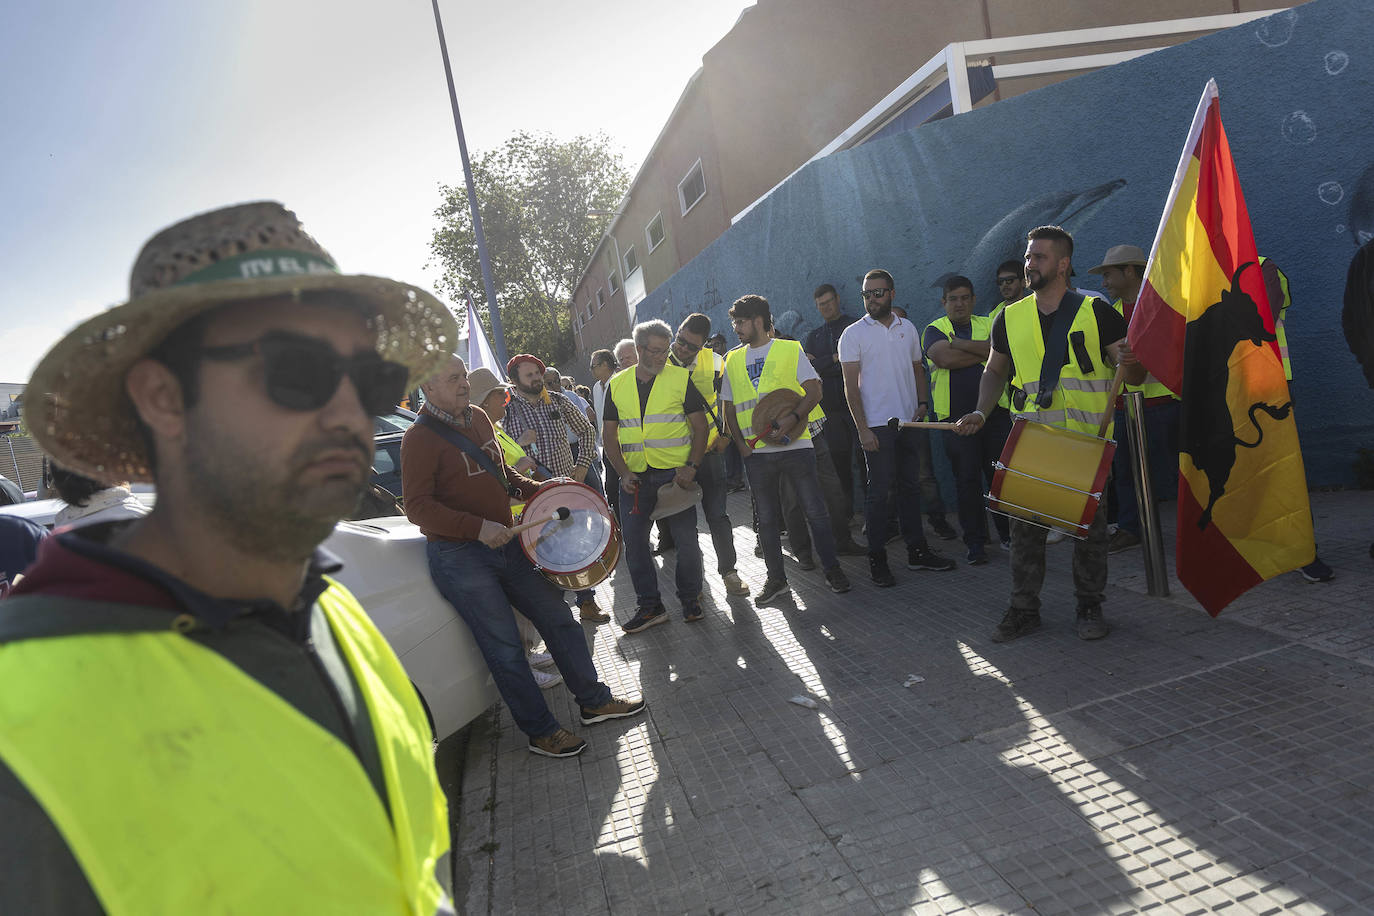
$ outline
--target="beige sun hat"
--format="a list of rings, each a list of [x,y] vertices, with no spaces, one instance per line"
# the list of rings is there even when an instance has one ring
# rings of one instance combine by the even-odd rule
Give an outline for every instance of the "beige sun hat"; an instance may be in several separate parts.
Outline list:
[[[686,488],[678,486],[675,481],[670,481],[658,489],[657,501],[650,517],[651,522],[677,514],[697,505],[702,501],[703,492],[699,484],[694,483]]]
[[[56,344],[41,361],[29,381],[25,405],[29,428],[41,447],[62,465],[103,482],[153,480],[146,447],[123,383],[128,370],[184,322],[217,307],[248,300],[321,291],[348,293],[345,306],[361,310],[377,333],[377,353],[410,369],[410,386],[424,382],[447,362],[457,339],[457,322],[449,309],[432,294],[408,284],[379,277],[340,274],[333,258],[303,229],[296,215],[279,203],[266,201],[237,205],[197,215],[161,231],[144,245],[131,271],[129,301],[83,322]]]
[[[470,372],[468,376],[470,387],[469,403],[480,407],[490,393],[498,388],[509,389],[510,385],[499,380],[491,370],[485,367],[479,367]]]
[[[1143,268],[1148,264],[1148,258],[1144,250],[1137,246],[1123,244],[1109,248],[1102,263],[1092,268],[1088,272],[1094,274],[1102,274],[1105,268],[1129,265],[1137,265]]]

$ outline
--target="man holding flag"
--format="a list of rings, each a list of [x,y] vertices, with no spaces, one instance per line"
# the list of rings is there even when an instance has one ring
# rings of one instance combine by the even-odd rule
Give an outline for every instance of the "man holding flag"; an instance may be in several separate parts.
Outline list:
[[[1269,578],[1312,562],[1315,550],[1305,476],[1294,415],[1276,335],[1274,307],[1266,291],[1248,213],[1220,116],[1217,84],[1210,80],[1200,100],[1163,214],[1128,337],[1152,375],[1182,398],[1176,559],[1178,579],[1213,617],[1242,592]]]
[[[1017,393],[1012,400],[1012,416],[1096,435],[1103,419],[1112,410],[1113,366],[1121,366],[1126,382],[1139,385],[1147,374],[1126,343],[1126,320],[1109,305],[1096,297],[1082,295],[1071,289],[1073,238],[1059,226],[1042,226],[1029,231],[1024,273],[1033,294],[1007,306],[993,322],[991,351],[980,382],[977,408],[960,419],[955,433],[968,437],[979,432],[1005,390],[1009,378]],[[996,642],[1010,641],[1040,628],[1039,593],[1044,578],[1046,529],[1018,519],[1011,520],[1012,591],[1009,608],[991,638]],[[1084,540],[1075,541],[1073,562],[1078,636],[1086,640],[1101,639],[1109,633],[1101,611],[1107,576],[1107,538],[1105,513],[1097,512]]]

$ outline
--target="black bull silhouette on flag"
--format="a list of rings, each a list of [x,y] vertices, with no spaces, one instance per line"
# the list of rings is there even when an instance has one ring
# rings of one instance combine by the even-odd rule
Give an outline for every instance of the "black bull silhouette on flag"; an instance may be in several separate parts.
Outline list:
[[[1232,276],[1232,289],[1221,291],[1221,298],[1186,326],[1181,418],[1180,448],[1208,478],[1209,500],[1197,523],[1199,531],[1211,523],[1213,509],[1223,493],[1236,459],[1236,447],[1257,448],[1265,435],[1255,415],[1261,410],[1277,422],[1287,419],[1292,409],[1292,400],[1276,407],[1264,402],[1251,403],[1246,413],[1258,436],[1252,443],[1241,439],[1234,434],[1235,424],[1227,398],[1230,376],[1229,363],[1237,345],[1248,339],[1256,348],[1276,340],[1275,335],[1266,329],[1256,302],[1238,285],[1242,274],[1257,263],[1245,262]]]

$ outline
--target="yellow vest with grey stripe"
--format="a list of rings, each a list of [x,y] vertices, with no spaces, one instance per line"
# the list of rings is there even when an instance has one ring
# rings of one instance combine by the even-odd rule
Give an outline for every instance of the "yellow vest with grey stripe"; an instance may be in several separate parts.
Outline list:
[[[434,914],[446,900],[434,872],[448,839],[446,803],[436,777],[424,710],[399,660],[351,594],[331,580],[317,601],[364,701],[376,738],[390,813],[350,747],[214,650],[198,643],[177,629],[191,618],[159,610],[40,595],[5,600],[8,635],[0,654],[0,755],[58,828],[107,914],[240,913]],[[86,616],[98,622],[83,632],[15,637],[12,628],[23,618]],[[110,621],[130,621],[147,618],[110,631]]]
[[[1285,317],[1287,309],[1291,303],[1291,295],[1288,276],[1280,269],[1275,266],[1275,271],[1278,277],[1283,297],[1282,303],[1278,304],[1277,314],[1274,315],[1274,325],[1276,340],[1279,349],[1286,380],[1292,381],[1293,377],[1286,338]],[[1269,259],[1265,256],[1260,256],[1258,260],[1260,265],[1264,265]],[[1275,308],[1275,303],[1270,303],[1271,311]]]
[[[609,381],[608,393],[617,409],[617,436],[623,458],[630,470],[639,473],[651,468],[670,469],[685,465],[691,453],[691,429],[685,413],[685,399],[690,382],[688,370],[668,363],[654,380],[646,406],[642,411],[636,377],[636,367],[629,367],[615,374]]]
[[[1004,322],[1014,368],[1013,386],[1023,390],[1026,396],[1023,408],[1018,411],[1013,401],[1012,416],[1095,435],[1104,416],[1114,417],[1114,409],[1109,399],[1114,371],[1102,361],[1100,340],[1093,305],[1095,297],[1084,297],[1068,334],[1082,333],[1086,351],[1092,363],[1091,372],[1083,373],[1070,346],[1068,363],[1063,366],[1049,406],[1041,408],[1036,400],[1040,385],[1039,377],[1046,350],[1034,294],[1008,306],[1004,312]],[[1113,424],[1109,420],[1105,435],[1112,438]]]
[[[1123,387],[1125,391],[1140,391],[1145,398],[1167,397],[1178,398],[1164,384],[1160,382],[1151,374],[1147,374],[1146,380],[1140,385],[1125,383]],[[1116,311],[1124,317],[1124,302],[1119,298],[1112,304]]]
[[[929,367],[932,407],[937,418],[942,420],[955,419],[950,417],[951,397],[950,370],[940,368],[933,361],[929,361]],[[976,341],[989,340],[993,321],[993,316],[970,315],[970,339]],[[946,315],[931,322],[928,327],[934,328],[951,340],[955,337],[955,330],[951,319]],[[1010,410],[1010,400],[1005,389],[998,401],[998,406]]]
[[[513,468],[523,459],[528,457],[526,450],[507,434],[499,423],[493,423],[496,438],[502,449],[505,464]],[[518,518],[524,511],[525,503],[512,500],[510,509],[513,517]]]
[[[797,370],[803,351],[800,342],[775,338],[768,350],[756,390],[749,376],[745,360],[748,347],[742,346],[731,350],[726,357],[726,375],[729,380],[739,427],[746,437],[752,437],[752,413],[759,400],[773,390],[784,388],[805,396],[804,388],[797,380]],[[807,417],[808,422],[800,426],[800,431],[792,440],[811,439],[810,423],[825,416],[818,405]],[[758,439],[755,449],[764,449],[772,447],[765,439]]]
[[[721,436],[716,420],[719,416],[718,394],[715,383],[716,377],[724,374],[724,359],[708,347],[704,347],[699,351],[696,363],[689,370],[692,384],[694,384],[706,403],[708,428],[707,451],[711,451]]]

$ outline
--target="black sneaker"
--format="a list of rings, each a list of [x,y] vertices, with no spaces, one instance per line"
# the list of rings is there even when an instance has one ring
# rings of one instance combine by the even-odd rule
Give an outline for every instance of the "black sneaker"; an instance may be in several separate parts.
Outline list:
[[[986,565],[989,561],[985,549],[982,545],[969,548],[966,559],[971,566],[975,566]]]
[[[1086,640],[1094,640],[1103,638],[1109,634],[1109,628],[1103,618],[1102,610],[1100,604],[1089,607],[1080,607],[1077,611],[1077,633],[1080,638]]]
[[[661,605],[650,607],[644,607],[638,608],[635,614],[629,621],[621,626],[625,633],[636,633],[653,626],[668,622],[668,618],[665,608]]]
[[[957,564],[953,559],[944,557],[931,549],[927,546],[922,548],[908,547],[908,555],[907,568],[913,570],[947,571],[955,568]]]
[[[1039,628],[1041,623],[1039,611],[1026,611],[1010,607],[996,629],[990,637],[993,642],[1002,643],[1011,641],[1033,632]]]
[[[756,596],[754,601],[755,605],[760,607],[773,598],[789,589],[786,579],[778,579],[768,578]]]
[[[946,520],[942,515],[932,515],[928,518],[932,528],[941,539],[948,540],[954,540],[960,536],[956,531]]]
[[[1328,582],[1335,578],[1335,571],[1318,557],[1310,564],[1301,568],[1300,572],[1304,580],[1309,583]],[[1370,551],[1374,555],[1374,547]]]
[[[836,593],[843,593],[849,591],[851,587],[850,583],[841,566],[837,565],[825,571],[825,577],[832,591]]]
[[[809,551],[805,552],[800,552],[796,554],[796,560],[800,568],[804,571],[810,571],[815,569],[816,565],[813,554]]]
[[[687,622],[695,622],[704,619],[704,613],[699,603],[694,603],[683,607],[683,619]]]
[[[885,588],[895,586],[896,581],[889,569],[886,555],[882,553],[874,554],[870,552],[869,557],[870,572],[872,580],[876,586]]]

